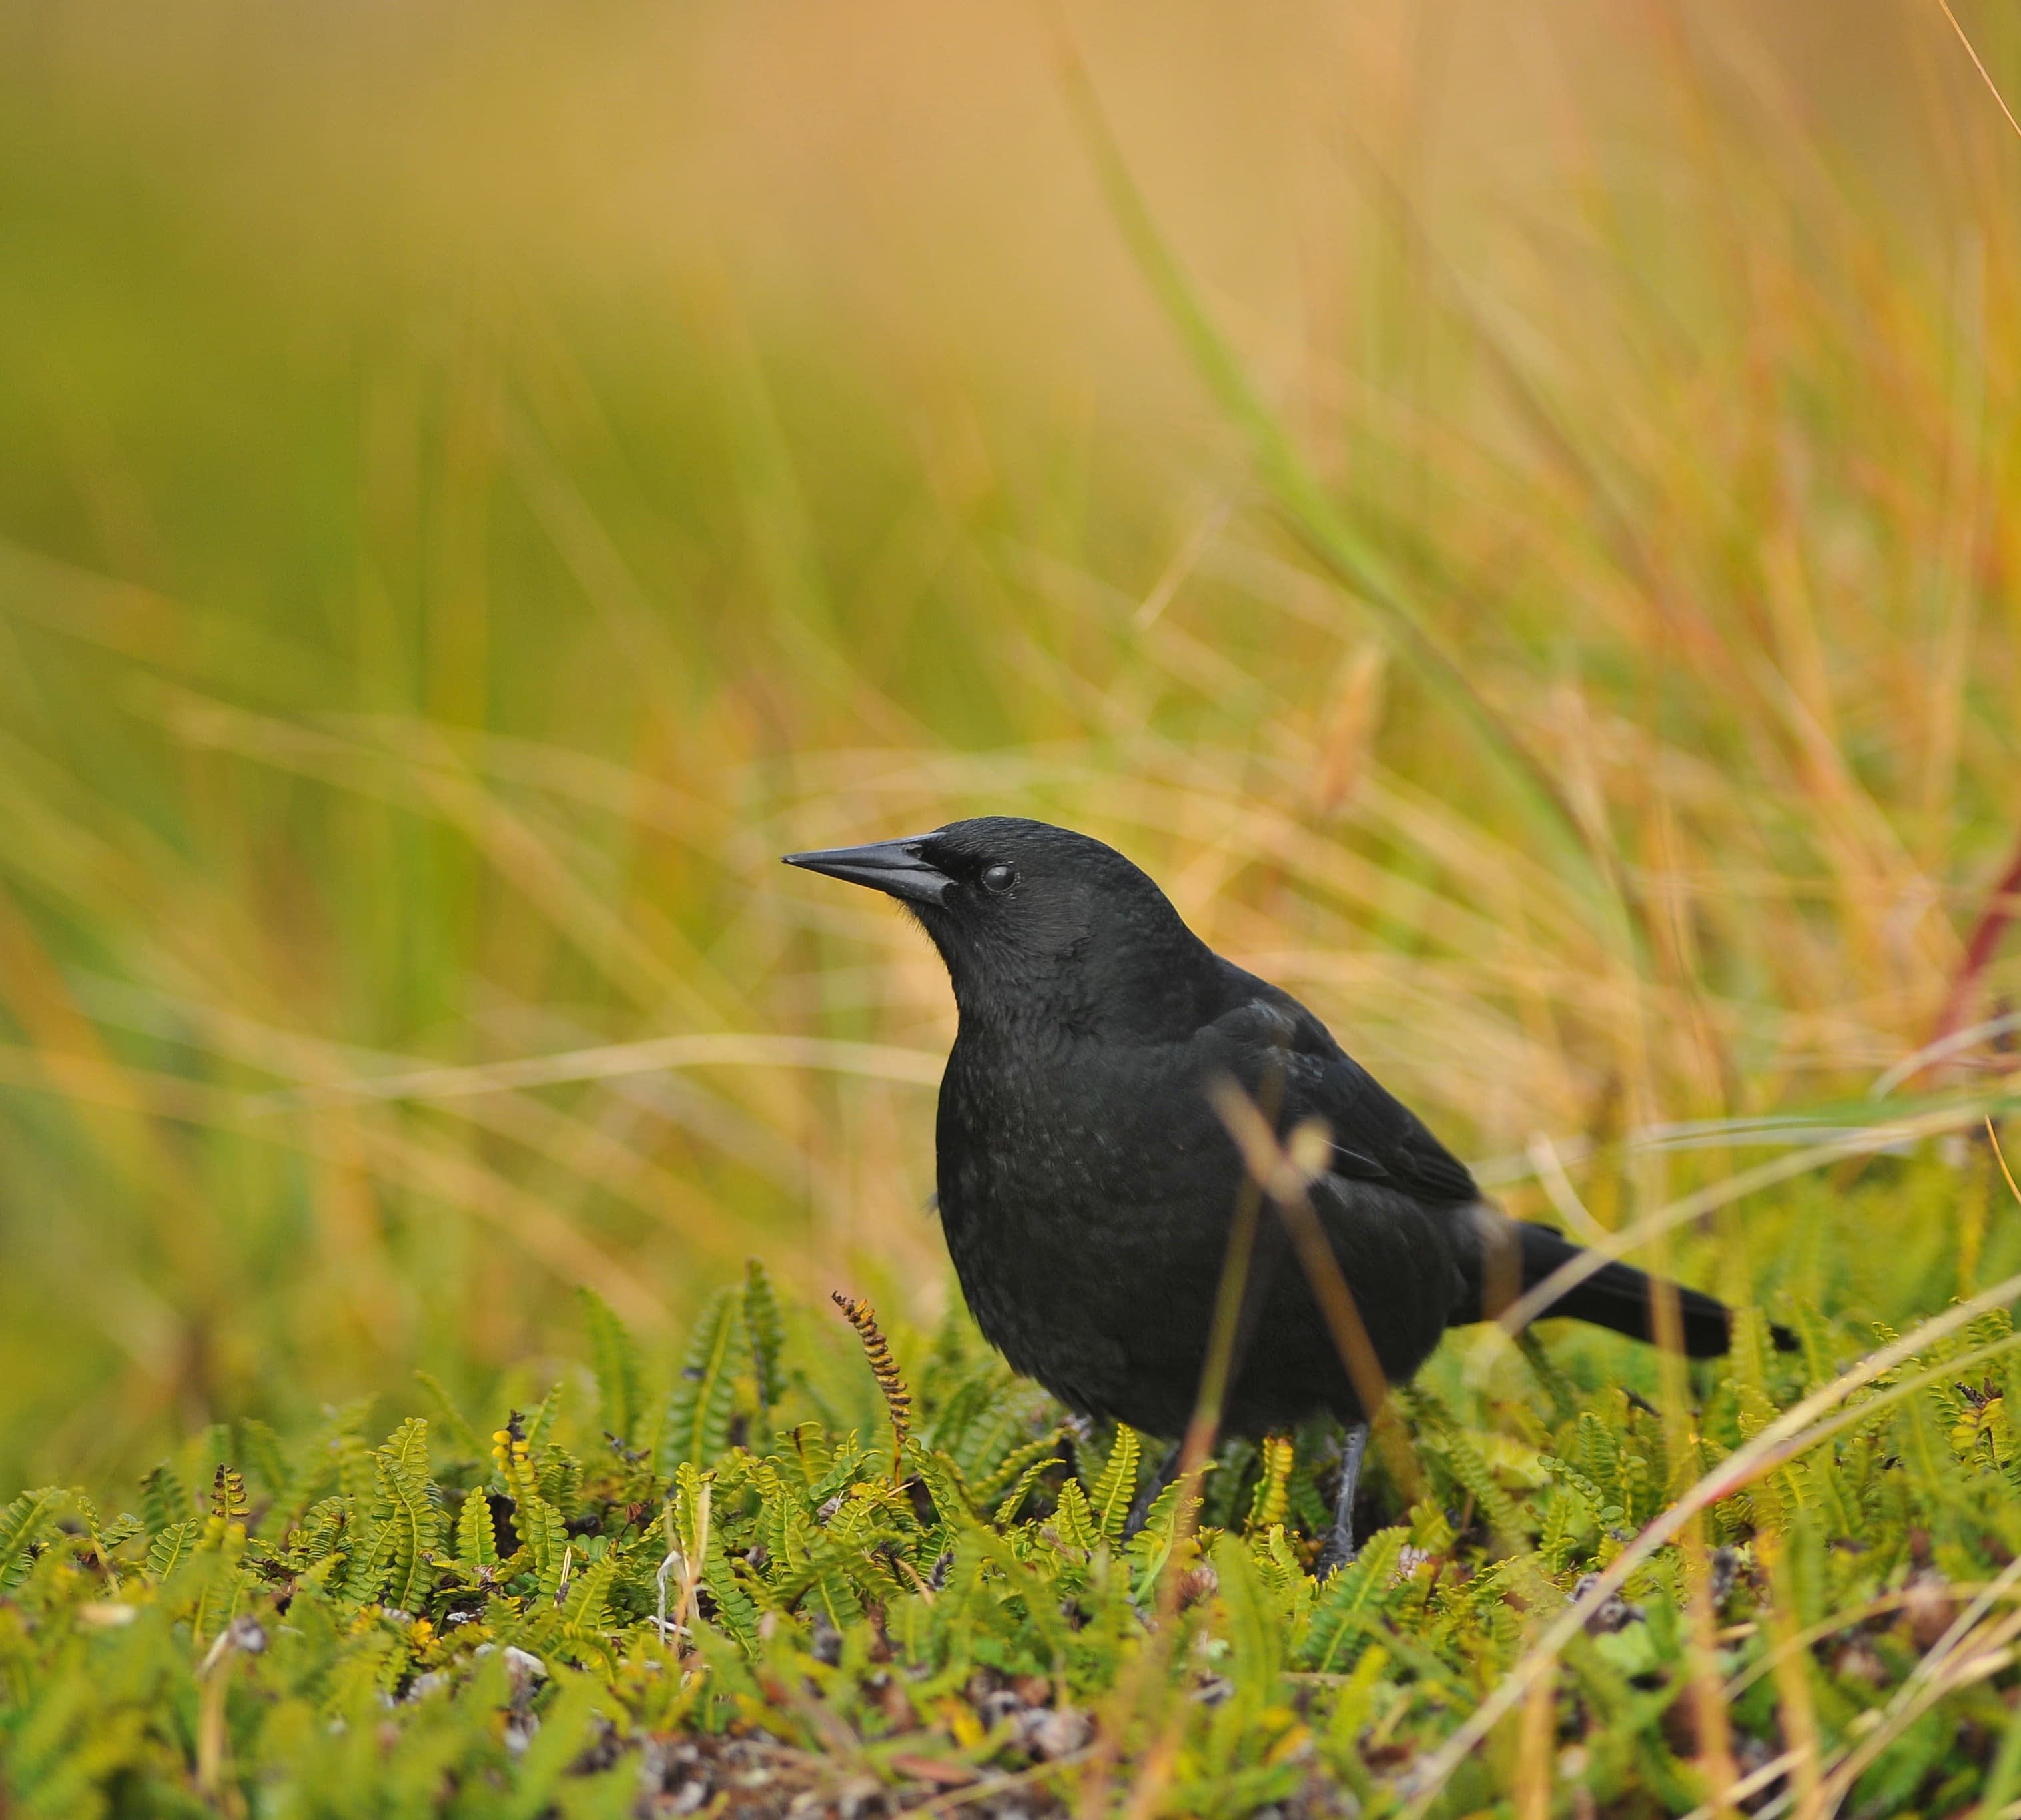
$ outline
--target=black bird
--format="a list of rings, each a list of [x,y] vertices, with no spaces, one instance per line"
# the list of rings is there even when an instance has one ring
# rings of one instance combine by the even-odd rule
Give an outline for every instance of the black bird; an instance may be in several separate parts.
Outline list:
[[[785,862],[885,891],[916,916],[946,962],[960,1021],[940,1091],[937,1128],[938,1210],[963,1294],[982,1333],[1012,1364],[1074,1409],[1169,1439],[1184,1432],[1196,1401],[1246,1164],[1212,1096],[1231,1081],[1284,1131],[1322,1120],[1327,1144],[1307,1200],[1349,1290],[1384,1382],[1407,1381],[1451,1326],[1484,1320],[1579,1253],[1557,1232],[1489,1211],[1467,1167],[1339,1046],[1319,1018],[1288,994],[1221,958],[1193,934],[1153,881],[1121,854],[1091,837],[1040,822],[991,816],[876,845],[787,855]],[[1276,1433],[1320,1411],[1338,1416],[1349,1432],[1330,1559],[1353,1553],[1350,1515],[1367,1412],[1300,1258],[1277,1218],[1259,1221],[1222,1417],[1229,1432]],[[1560,1298],[1550,1309],[1645,1340],[1654,1337],[1651,1278],[1611,1261]],[[1731,1317],[1717,1300],[1677,1289],[1685,1351],[1701,1357],[1727,1350]]]

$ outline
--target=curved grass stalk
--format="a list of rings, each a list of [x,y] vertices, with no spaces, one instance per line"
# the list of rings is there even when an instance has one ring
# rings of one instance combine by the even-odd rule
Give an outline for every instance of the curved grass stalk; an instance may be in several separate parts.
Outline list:
[[[938,1085],[944,1061],[938,1054],[892,1045],[763,1033],[712,1032],[667,1036],[472,1066],[446,1065],[283,1090],[266,1097],[257,1109],[284,1109],[342,1099],[443,1100],[547,1085],[616,1078],[683,1067],[741,1066],[815,1069],[929,1087]]]
[[[1823,1640],[1877,1617],[1903,1610],[1910,1603],[1912,1595],[1906,1590],[1884,1594],[1856,1607],[1849,1607],[1776,1642],[1761,1657],[1729,1679],[1722,1690],[1729,1704],[1790,1655],[1798,1654]],[[1952,1595],[1985,1595],[1996,1583],[1948,1585],[1947,1590]],[[1731,1637],[1752,1633],[1756,1627],[1751,1624],[1724,1634]],[[2016,1597],[2021,1598],[2021,1591],[2009,1588]]]
[[[2021,1334],[2013,1334],[1895,1384],[1851,1410],[1839,1408],[1845,1399],[1976,1317],[2021,1297],[2021,1273],[2016,1273],[1863,1359],[1834,1381],[1808,1396],[1695,1483],[1680,1499],[1643,1530],[1547,1629],[1469,1718],[1426,1763],[1405,1814],[1406,1820],[1422,1820],[1456,1769],[1524,1697],[1602,1604],[1620,1589],[1637,1568],[1682,1533],[1694,1516],[1837,1432],[1960,1369],[2021,1346]]]
[[[1054,35],[1061,89],[1118,226],[1138,267],[1225,413],[1245,435],[1265,487],[1290,527],[1332,576],[1396,639],[1426,682],[1488,747],[1558,846],[1579,861],[1597,886],[1601,915],[1624,953],[1640,953],[1646,938],[1613,851],[1589,828],[1535,752],[1480,693],[1390,566],[1343,518],[1275,413],[1263,399],[1156,221],[1117,144],[1087,69],[1063,21],[1055,19]]]
[[[1614,1260],[1624,1257],[1650,1239],[1730,1204],[1745,1196],[1847,1158],[1865,1155],[1885,1145],[1910,1142],[1979,1123],[2012,1105],[2012,1096],[2005,1094],[1978,1097],[1905,1119],[1877,1123],[1854,1136],[1824,1143],[1769,1161],[1658,1207],[1622,1230],[1597,1240],[1510,1305],[1498,1320],[1502,1331],[1513,1337],[1572,1289]]]

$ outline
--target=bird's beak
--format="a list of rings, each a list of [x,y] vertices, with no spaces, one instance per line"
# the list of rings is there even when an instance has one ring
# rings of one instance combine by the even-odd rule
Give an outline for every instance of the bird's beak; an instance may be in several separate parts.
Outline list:
[[[938,905],[952,880],[922,856],[925,836],[902,838],[860,846],[799,853],[784,856],[784,863],[874,888],[901,899]]]

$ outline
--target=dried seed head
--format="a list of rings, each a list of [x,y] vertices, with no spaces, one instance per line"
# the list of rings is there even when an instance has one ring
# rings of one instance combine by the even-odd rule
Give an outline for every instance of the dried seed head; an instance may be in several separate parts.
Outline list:
[[[868,1301],[834,1291],[832,1298],[857,1331],[868,1363],[886,1403],[894,1433],[894,1475],[897,1476],[904,1445],[909,1435],[911,1396]]]

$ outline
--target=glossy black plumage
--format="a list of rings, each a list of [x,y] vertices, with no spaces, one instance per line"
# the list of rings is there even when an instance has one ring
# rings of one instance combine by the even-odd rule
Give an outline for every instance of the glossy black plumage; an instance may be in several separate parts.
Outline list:
[[[1276,1112],[1280,1130],[1316,1117],[1331,1134],[1331,1167],[1312,1185],[1311,1200],[1388,1380],[1409,1379],[1450,1326],[1480,1319],[1489,1278],[1502,1293],[1536,1284],[1577,1249],[1546,1228],[1517,1225],[1485,1209],[1469,1172],[1293,997],[1219,957],[1191,933],[1153,881],[1112,848],[1070,831],[1028,821],[989,817],[870,847],[789,857],[795,863],[889,891],[916,914],[948,964],[960,1024],[941,1090],[937,1131],[939,1211],[963,1294],[983,1333],[1012,1364],[1073,1407],[1166,1437],[1182,1433],[1193,1409],[1244,1167],[1208,1090],[1225,1078]],[[1258,1224],[1252,1283],[1223,1425],[1237,1432],[1278,1432],[1320,1410],[1357,1424],[1362,1406],[1280,1221],[1267,1214]],[[1616,1262],[1582,1284],[1552,1310],[1649,1338],[1650,1279]],[[1686,1349],[1695,1356],[1725,1350],[1729,1317],[1712,1298],[1679,1290]]]

